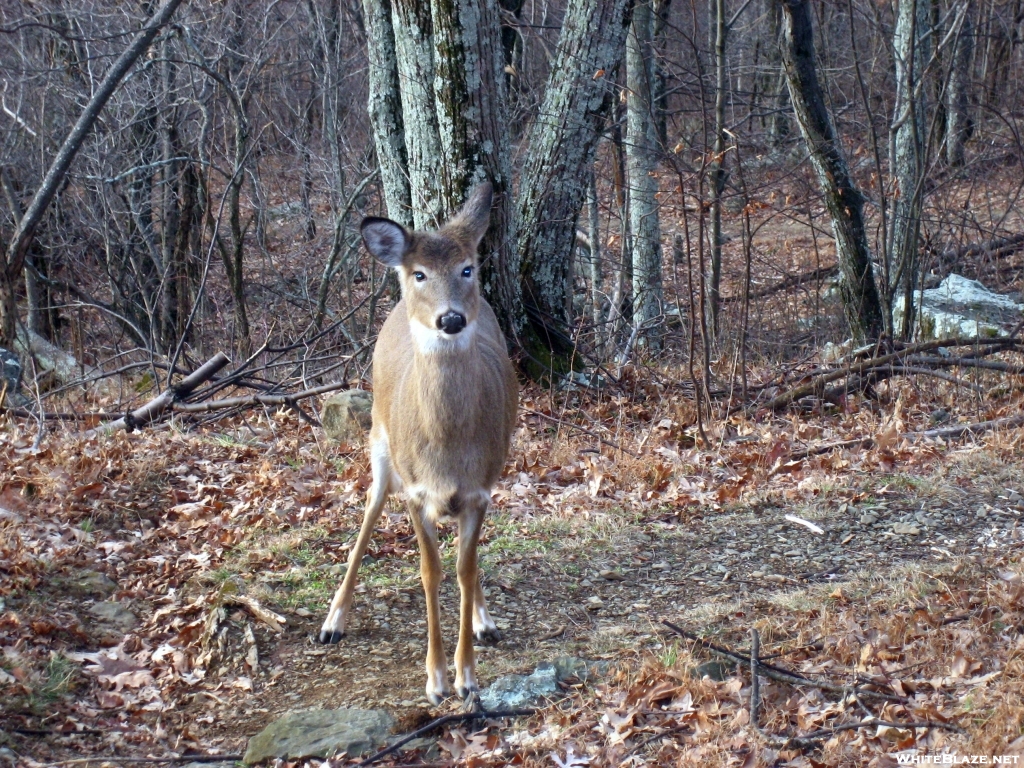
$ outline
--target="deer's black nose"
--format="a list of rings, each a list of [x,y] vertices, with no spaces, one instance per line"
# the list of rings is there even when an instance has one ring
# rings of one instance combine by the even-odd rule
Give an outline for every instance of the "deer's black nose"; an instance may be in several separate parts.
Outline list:
[[[466,327],[466,319],[462,314],[451,311],[437,318],[437,324],[438,328],[448,334],[457,334]]]

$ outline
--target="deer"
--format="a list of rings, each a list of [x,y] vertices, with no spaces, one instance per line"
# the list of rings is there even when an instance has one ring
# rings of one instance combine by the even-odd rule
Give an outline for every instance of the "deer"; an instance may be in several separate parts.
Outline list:
[[[500,640],[499,632],[488,611],[478,569],[478,545],[491,494],[505,467],[518,410],[518,383],[496,315],[480,292],[478,248],[490,224],[492,185],[484,182],[473,189],[460,210],[437,231],[410,231],[388,218],[368,217],[361,222],[361,236],[370,255],[398,273],[402,297],[384,323],[374,348],[372,370],[374,394],[369,449],[372,477],[361,527],[348,559],[348,569],[330,605],[318,639],[324,645],[341,641],[352,606],[357,572],[389,494],[405,493],[420,552],[420,569],[427,614],[426,697],[435,706],[451,694],[440,624],[439,588],[443,575],[438,543],[438,522],[454,520],[458,525],[457,578],[460,591],[460,621],[455,657],[455,689],[459,696],[470,701],[478,689],[473,642],[492,644]]]

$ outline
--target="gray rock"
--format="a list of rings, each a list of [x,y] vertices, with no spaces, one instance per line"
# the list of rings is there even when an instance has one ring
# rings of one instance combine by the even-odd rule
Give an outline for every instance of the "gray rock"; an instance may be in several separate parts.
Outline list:
[[[591,662],[574,657],[564,656],[557,659],[553,662],[544,662],[538,665],[532,675],[509,675],[499,678],[490,686],[480,693],[481,703],[484,709],[490,711],[528,707],[559,694],[560,690],[558,683],[571,678],[575,678],[585,682],[606,673],[609,666],[608,662]]]
[[[326,400],[321,412],[321,421],[325,434],[330,438],[341,442],[358,441],[371,425],[372,394],[363,390],[347,390],[333,395]]]
[[[131,631],[138,623],[138,618],[130,611],[114,600],[96,603],[88,609],[89,613],[101,621],[125,632]]]
[[[73,596],[80,597],[101,596],[105,597],[117,590],[117,584],[103,573],[92,571],[84,571],[76,576],[66,580],[63,585]]]
[[[377,749],[385,743],[394,724],[393,718],[383,710],[338,709],[334,710],[314,710],[288,713],[250,739],[242,762],[249,765],[276,757],[296,759],[311,757],[323,758],[342,753],[352,757],[360,756]]]
[[[17,355],[6,349],[0,347],[0,389],[6,389],[7,394],[14,395],[19,394],[22,372],[22,366]]]
[[[700,664],[694,671],[692,676],[698,680],[708,677],[715,681],[724,681],[732,677],[734,667],[721,661],[711,661]]]
[[[915,310],[920,310],[921,316],[919,333],[922,339],[930,339],[951,337],[992,336],[1007,336],[1012,328],[1020,321],[1024,306],[1010,297],[992,292],[979,282],[951,273],[936,288],[919,292],[915,300]],[[899,322],[904,310],[904,296],[897,299],[893,309],[894,318]]]
[[[541,663],[530,676],[509,675],[498,678],[493,684],[481,692],[480,697],[483,708],[490,711],[528,707],[546,698],[550,698],[559,692],[556,667],[549,663]]]

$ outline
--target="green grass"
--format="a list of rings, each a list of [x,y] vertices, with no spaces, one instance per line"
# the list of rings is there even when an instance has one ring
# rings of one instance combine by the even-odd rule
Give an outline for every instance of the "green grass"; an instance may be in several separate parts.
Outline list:
[[[37,690],[36,695],[42,704],[52,702],[68,693],[76,670],[76,665],[60,653],[53,653],[50,658],[43,673],[45,678],[42,684]]]

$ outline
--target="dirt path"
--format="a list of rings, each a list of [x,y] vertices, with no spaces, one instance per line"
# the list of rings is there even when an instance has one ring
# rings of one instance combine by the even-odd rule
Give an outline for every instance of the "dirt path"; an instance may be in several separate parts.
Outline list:
[[[122,669],[142,678],[106,679],[100,688],[87,668],[73,666],[62,690],[9,699],[0,722],[9,750],[45,762],[83,751],[147,755],[171,748],[243,752],[247,738],[290,709],[383,706],[398,716],[401,727],[419,722],[431,713],[423,695],[426,624],[413,534],[397,505],[386,513],[365,566],[348,635],[338,646],[322,647],[314,641],[360,517],[358,482],[347,485],[351,502],[316,511],[324,487],[315,473],[299,467],[276,486],[278,495],[298,500],[291,513],[268,517],[276,502],[253,502],[231,482],[264,488],[259,453],[230,446],[203,467],[182,465],[132,484],[120,502],[117,487],[92,502],[84,486],[56,501],[58,488],[45,489],[9,517],[56,510],[67,519],[50,523],[52,575],[6,597],[5,638],[32,625],[40,660],[75,659],[116,644],[142,661]],[[952,454],[930,469],[888,475],[854,474],[821,480],[783,504],[776,492],[761,502],[721,509],[633,504],[620,492],[592,496],[593,487],[564,476],[511,475],[500,487],[498,508],[488,522],[481,552],[489,604],[505,640],[497,647],[479,649],[481,682],[565,655],[627,661],[666,645],[658,623],[665,617],[702,632],[744,623],[766,601],[809,604],[836,588],[855,594],[876,584],[1021,543],[1022,472],[970,448]],[[198,641],[218,596],[238,591],[288,618],[278,633],[237,605],[227,607],[217,631],[204,646]],[[457,599],[450,531],[442,544],[447,576],[442,589],[443,633],[453,652]],[[97,603],[112,600],[141,620],[126,634],[94,614]],[[238,526],[220,529],[214,522],[226,513],[221,498],[235,498]],[[8,654],[5,668],[15,672],[31,646],[24,640]],[[47,731],[81,727],[96,732],[61,736]],[[119,506],[131,512],[105,517],[95,510]],[[823,534],[784,517],[791,514],[822,528]],[[178,503],[168,524],[167,498]],[[209,548],[217,540],[232,541],[231,547]]]

